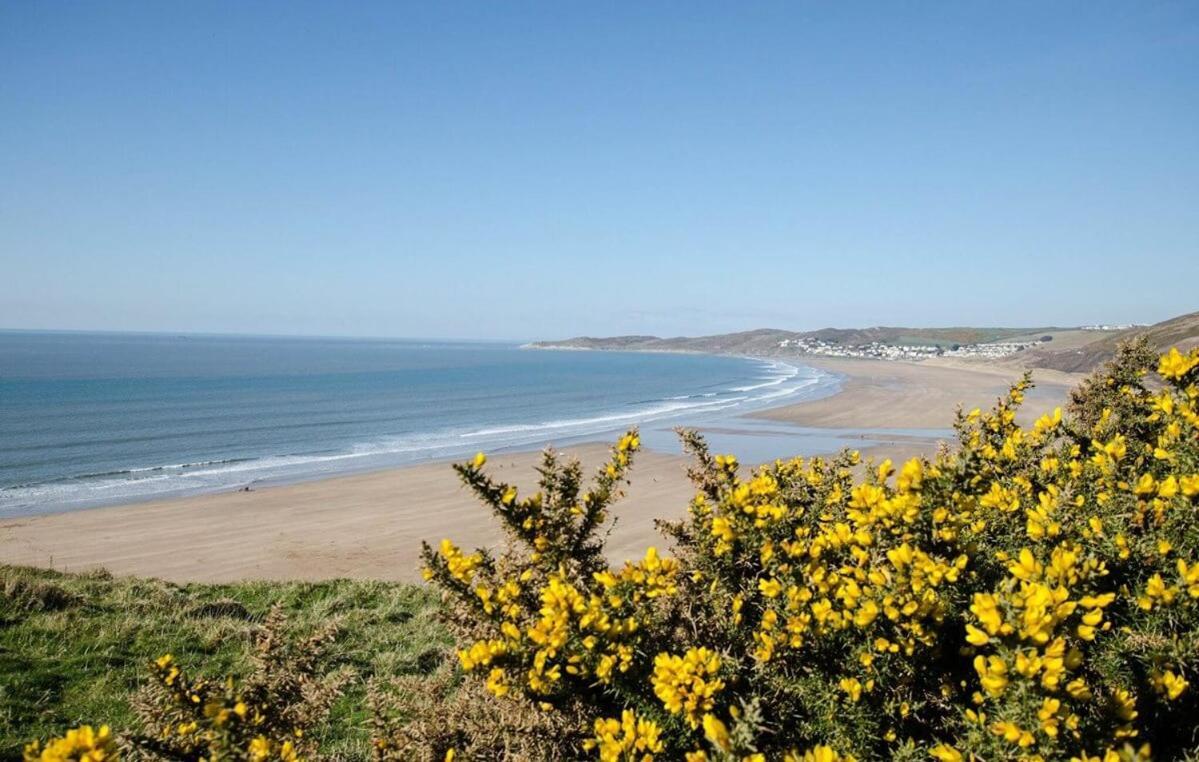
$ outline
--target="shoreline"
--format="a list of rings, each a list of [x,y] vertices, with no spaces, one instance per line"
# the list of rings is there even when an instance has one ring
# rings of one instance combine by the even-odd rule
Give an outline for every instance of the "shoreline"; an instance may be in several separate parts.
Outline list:
[[[218,582],[245,579],[323,579],[346,577],[410,581],[418,579],[420,541],[435,543],[448,536],[462,547],[493,547],[502,537],[492,517],[462,488],[448,464],[453,458],[240,491],[233,490],[0,520],[0,562],[76,571],[103,567],[116,574],[159,577],[178,582]],[[753,421],[801,427],[812,440],[808,455],[829,454],[849,444],[868,457],[902,460],[935,451],[954,409],[950,397],[989,404],[1021,372],[1003,367],[812,358],[812,367],[842,375],[840,389],[829,396],[742,414],[743,428],[727,421],[711,427],[711,438],[755,436]],[[615,505],[607,552],[614,563],[641,556],[646,546],[666,543],[653,522],[683,516],[693,492],[685,474],[688,458],[649,447],[638,456],[626,497]],[[534,489],[539,451],[492,451],[489,467],[497,478],[513,481],[524,492]],[[1062,402],[1076,379],[1039,373],[1043,383],[1024,406],[1032,418]],[[564,444],[559,450],[579,457],[589,472],[605,459],[608,445],[593,441]]]
[[[802,398],[813,399],[838,393],[842,378],[776,359],[738,354],[642,352],[635,354],[702,355],[745,364],[745,379],[711,394],[690,394],[656,397],[629,404],[632,410],[610,405],[590,411],[578,410],[547,419],[530,418],[527,424],[504,423],[445,430],[430,429],[432,436],[414,447],[404,445],[393,450],[366,440],[363,447],[338,445],[342,449],[290,452],[276,456],[231,454],[227,460],[134,467],[16,485],[15,490],[65,486],[64,493],[51,500],[33,499],[23,504],[19,496],[9,505],[0,499],[0,521],[217,494],[238,490],[288,486],[431,463],[447,463],[471,456],[478,450],[494,453],[536,452],[547,446],[573,447],[615,438],[629,426],[690,425],[715,419],[728,420]],[[781,398],[772,389],[783,382]],[[758,383],[762,373],[767,374],[769,383]],[[785,387],[798,376],[799,386]],[[784,377],[770,377],[781,370]]]

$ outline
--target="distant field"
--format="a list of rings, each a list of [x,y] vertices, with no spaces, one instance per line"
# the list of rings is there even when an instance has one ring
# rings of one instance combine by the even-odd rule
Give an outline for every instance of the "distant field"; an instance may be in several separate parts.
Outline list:
[[[1016,340],[1015,335],[1026,335],[1030,329],[1024,328],[1013,329],[997,328],[956,328],[954,329],[918,329],[912,333],[896,335],[887,342],[902,345],[926,345],[948,347],[955,345],[981,344]],[[1033,329],[1035,336],[1045,335],[1045,331]]]
[[[1042,336],[1048,335],[1053,337],[1052,341],[1047,343],[1046,347],[1050,349],[1074,349],[1110,336],[1119,332],[1113,331],[1086,331],[1078,329],[1049,329],[1026,333],[1008,337],[1001,340],[1012,342],[1032,342],[1039,341]]]

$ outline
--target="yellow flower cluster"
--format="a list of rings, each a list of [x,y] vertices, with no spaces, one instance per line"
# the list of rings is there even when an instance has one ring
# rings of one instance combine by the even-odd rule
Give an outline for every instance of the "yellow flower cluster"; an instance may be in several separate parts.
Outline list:
[[[1176,348],[1171,348],[1171,350],[1160,358],[1157,371],[1163,378],[1173,381],[1181,380],[1192,370],[1199,365],[1199,354],[1194,351],[1185,356]]]
[[[466,555],[448,539],[443,539],[440,545],[439,552],[444,561],[449,575],[458,582],[468,585],[470,584],[478,567],[483,563],[483,553],[477,553]],[[432,571],[427,568],[424,573],[426,580],[432,579]]]
[[[499,662],[510,669],[520,665],[525,683],[532,693],[543,695],[554,693],[564,674],[579,678],[593,676],[601,682],[608,682],[614,669],[627,670],[632,658],[639,623],[634,617],[624,615],[625,601],[618,593],[584,595],[562,576],[552,575],[539,593],[540,606],[534,618],[515,601],[521,588],[510,580],[500,589],[513,591],[510,595],[497,596],[500,601],[514,601],[493,612],[499,637],[477,641],[459,652],[460,663],[467,672]],[[513,678],[500,666],[489,672],[487,687],[498,696],[506,695]],[[656,591],[656,584],[644,580],[639,587],[649,587],[646,598]],[[491,596],[482,593],[484,601]]]
[[[652,683],[655,694],[670,713],[683,715],[692,728],[699,726],[702,716],[713,709],[715,696],[724,688],[724,682],[718,676],[721,665],[720,656],[706,648],[692,648],[681,656],[664,652],[657,655],[654,660]]]
[[[679,570],[679,563],[675,559],[659,557],[657,549],[651,546],[647,549],[644,560],[636,564],[626,562],[619,574],[615,574],[610,571],[597,572],[593,577],[607,590],[612,590],[623,582],[629,583],[633,601],[638,604],[643,598],[653,598],[663,595],[671,595],[677,592],[676,578]]]
[[[27,745],[24,750],[24,762],[115,762],[120,759],[119,750],[107,724],[96,730],[87,724],[67,731],[64,736],[50,740],[44,747],[36,741]]]
[[[857,462],[852,455],[845,464],[829,464],[817,458],[806,464],[800,458],[760,472],[747,482],[738,482],[733,472],[722,472],[725,483],[717,489],[715,506],[708,500],[696,501],[702,508],[694,512],[713,541],[708,548],[714,558],[733,554],[741,537],[747,552],[755,548],[760,571],[756,585],[757,626],[752,633],[752,657],[759,663],[771,662],[780,647],[796,651],[846,630],[871,634],[855,662],[868,669],[877,653],[911,655],[916,648],[935,642],[930,624],[941,621],[944,606],[938,589],[957,580],[968,559],[964,553],[946,559],[917,546],[921,503],[918,491],[924,479],[924,463],[912,459],[898,473],[895,491],[884,489],[883,482],[895,472],[888,460],[877,469],[874,481],[850,486],[846,466]],[[836,683],[852,702],[873,689],[875,680],[868,670],[840,678]],[[780,492],[780,483],[795,484],[820,497],[811,507],[786,504]],[[733,624],[740,624],[745,599],[734,596]]]
[[[632,710],[624,710],[620,720],[610,718],[594,720],[594,737],[583,743],[585,750],[595,750],[601,762],[620,762],[624,760],[641,760],[648,762],[653,761],[653,754],[663,751],[663,745],[660,739],[660,730],[655,722],[638,718]]]
[[[649,547],[642,561],[625,563],[619,571],[609,568],[592,536],[606,515],[606,509],[641,443],[633,431],[618,441],[607,464],[601,467],[591,489],[583,492],[577,464],[562,465],[548,452],[542,489],[522,500],[513,486],[494,482],[481,470],[485,457],[457,467],[465,482],[496,511],[512,537],[523,545],[523,553],[512,552],[498,563],[480,552],[468,556],[446,539],[436,552],[426,547],[426,576],[454,589],[463,605],[464,628],[474,635],[457,654],[465,672],[483,671],[487,690],[500,698],[517,689],[543,703],[585,688],[611,685],[615,677],[630,670],[645,622],[652,620],[657,601],[677,594],[679,563]],[[478,638],[480,621],[486,637]]]
[[[286,740],[281,743],[274,742],[264,736],[260,735],[252,739],[247,749],[247,757],[250,762],[293,762],[298,762],[299,758],[292,740]]]

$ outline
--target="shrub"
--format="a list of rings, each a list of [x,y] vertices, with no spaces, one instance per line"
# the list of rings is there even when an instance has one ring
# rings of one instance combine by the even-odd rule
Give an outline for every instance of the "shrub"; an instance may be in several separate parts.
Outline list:
[[[344,672],[325,674],[320,669],[320,656],[337,635],[338,623],[332,620],[305,639],[293,642],[286,636],[286,618],[280,608],[274,608],[254,636],[253,669],[243,680],[192,679],[179,668],[171,654],[162,655],[151,667],[153,678],[134,704],[146,732],[130,737],[130,746],[151,757],[172,760],[217,759],[281,760],[289,762],[314,755],[317,747],[310,731],[325,718],[349,676]]]
[[[699,436],[684,434],[697,491],[686,520],[665,527],[677,554],[668,559],[650,547],[642,561],[609,570],[598,534],[638,446],[636,432],[625,434],[586,491],[578,464],[545,455],[539,492],[526,496],[486,475],[484,456],[456,467],[463,480],[501,521],[511,540],[498,557],[482,550],[467,554],[449,541],[424,549],[427,577],[444,590],[458,638],[460,666],[498,698],[519,696],[547,714],[587,718],[571,731],[543,740],[562,752],[588,748],[607,760],[660,756],[693,760],[746,758],[1127,759],[1177,757],[1195,749],[1198,706],[1191,683],[1199,666],[1199,412],[1199,352],[1167,354],[1156,364],[1161,383],[1149,380],[1144,348],[1127,347],[1074,396],[1071,416],[1046,415],[1025,431],[1014,418],[1030,382],[1026,376],[991,412],[958,413],[958,448],[895,468],[887,460],[858,479],[857,455],[779,461],[744,475],[733,457],[710,454]]]
[[[17,612],[46,611],[58,611],[78,605],[82,602],[79,597],[50,582],[28,580],[20,577],[4,580],[0,587],[0,600],[9,608]]]
[[[572,736],[583,721],[582,717],[559,712],[544,712],[518,694],[497,698],[476,681],[462,682],[455,661],[447,660],[431,678],[408,676],[374,681],[367,696],[372,712],[373,758],[378,762],[441,762],[447,759],[483,759],[560,760],[577,758],[579,749],[566,743],[557,743],[553,739]]]
[[[328,674],[320,670],[321,655],[337,634],[337,623],[331,621],[304,640],[294,641],[286,636],[286,619],[280,608],[274,608],[254,635],[253,669],[242,681],[231,677],[221,680],[189,677],[168,653],[149,666],[153,677],[133,702],[144,731],[116,738],[106,724],[97,731],[86,725],[76,728],[42,746],[38,741],[25,746],[25,762],[111,762],[119,759],[122,746],[136,759],[187,760],[234,760],[294,762],[315,756],[316,744],[311,730],[324,720],[349,676],[344,671]]]

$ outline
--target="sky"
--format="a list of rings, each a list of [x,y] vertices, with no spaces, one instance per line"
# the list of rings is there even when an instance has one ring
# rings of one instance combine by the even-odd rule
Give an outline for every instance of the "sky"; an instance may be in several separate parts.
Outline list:
[[[1193,2],[523,3],[155,2],[0,3],[0,328],[82,329],[519,339],[636,333],[678,336],[758,328],[1149,323],[1199,308],[1199,5]]]

